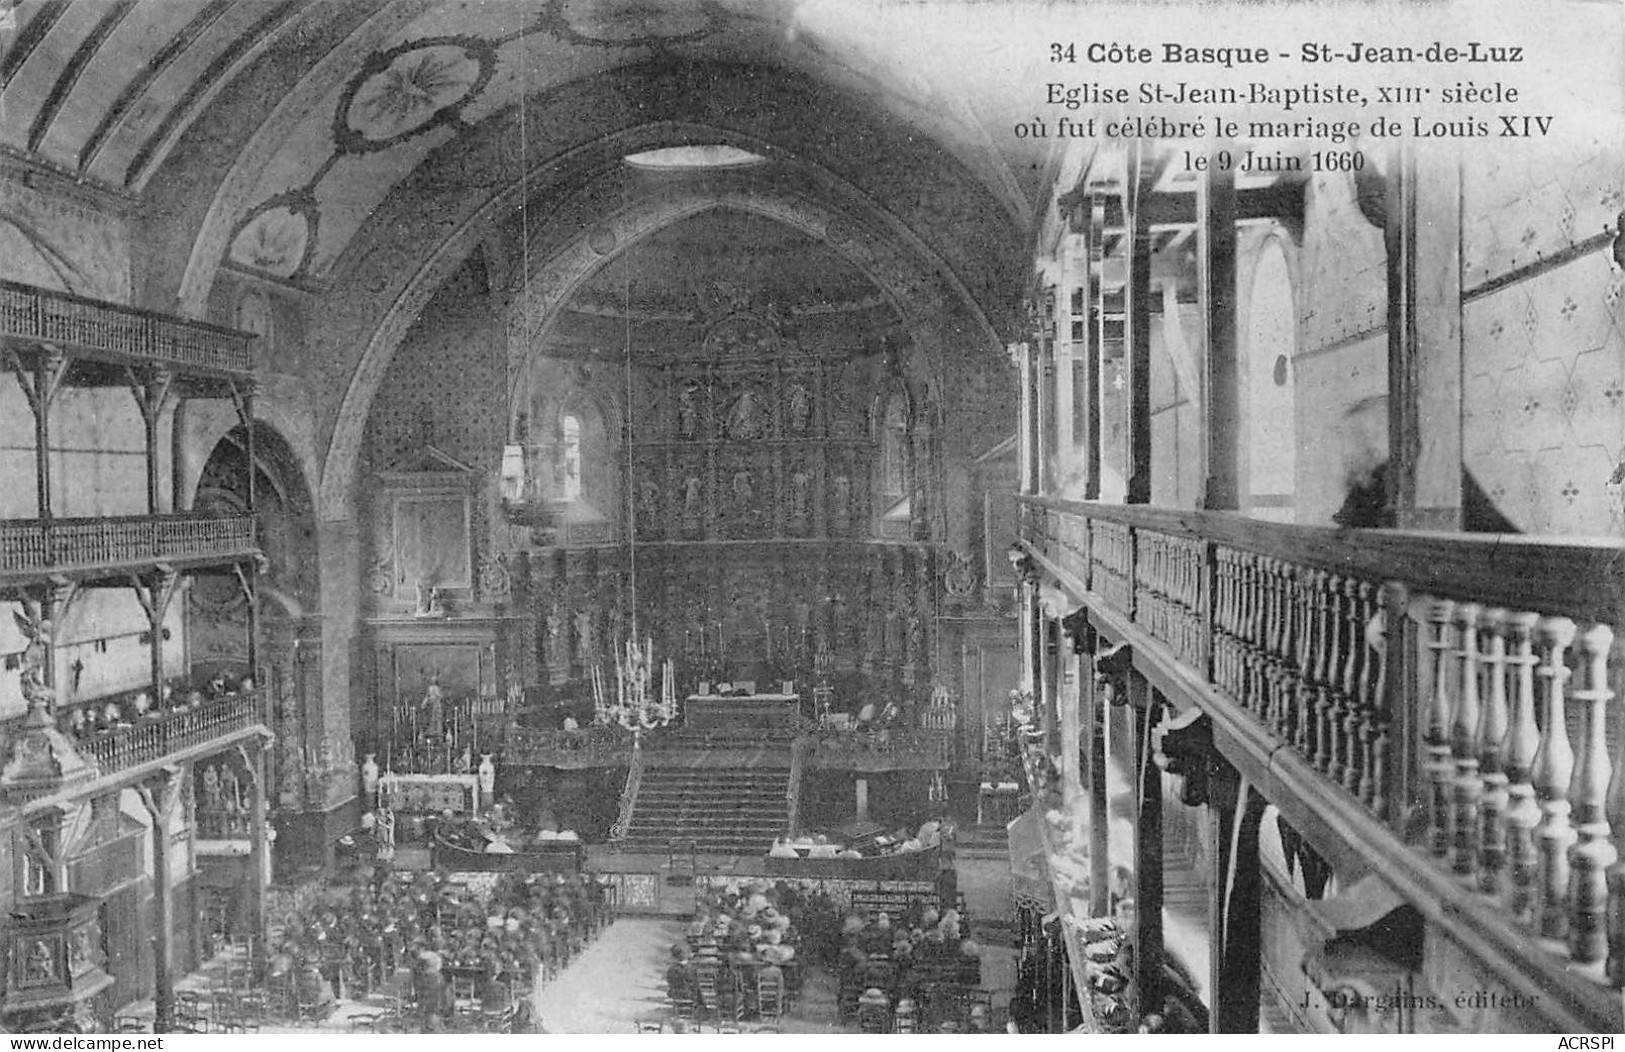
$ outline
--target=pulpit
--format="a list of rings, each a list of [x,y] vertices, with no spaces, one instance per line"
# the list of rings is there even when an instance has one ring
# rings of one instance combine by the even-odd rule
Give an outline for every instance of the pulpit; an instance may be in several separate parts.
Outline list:
[[[11,914],[11,924],[6,934],[6,989],[0,1008],[9,1028],[19,1032],[96,1032],[101,1028],[93,1010],[92,999],[115,982],[102,968],[97,898],[75,893],[58,893],[21,900]]]

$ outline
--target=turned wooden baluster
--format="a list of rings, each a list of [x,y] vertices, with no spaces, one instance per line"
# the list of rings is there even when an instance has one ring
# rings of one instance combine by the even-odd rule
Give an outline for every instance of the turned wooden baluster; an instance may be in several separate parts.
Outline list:
[[[1346,620],[1343,601],[1345,580],[1341,575],[1333,574],[1328,577],[1325,592],[1325,615],[1328,634],[1323,678],[1317,692],[1315,723],[1316,733],[1312,746],[1314,763],[1319,770],[1328,773],[1333,772],[1336,750],[1336,724],[1340,703],[1340,678],[1345,641]]]
[[[1313,729],[1302,750],[1309,756],[1322,740],[1322,727],[1329,711],[1329,698],[1327,694],[1331,680],[1335,642],[1333,598],[1335,594],[1337,576],[1323,571],[1317,571],[1313,579],[1313,643],[1312,666],[1309,677],[1314,686],[1308,700],[1307,713]]]
[[[1350,765],[1353,761],[1353,747],[1346,731],[1356,712],[1358,701],[1357,695],[1361,655],[1364,648],[1364,623],[1358,601],[1359,582],[1352,578],[1344,578],[1341,590],[1345,642],[1338,684],[1331,713],[1331,754],[1327,773],[1340,784],[1346,781]]]
[[[1293,567],[1278,559],[1274,561],[1274,619],[1271,650],[1271,663],[1274,694],[1281,738],[1288,740],[1294,726],[1295,682],[1290,660],[1293,607],[1292,597]]]
[[[1500,608],[1484,610],[1479,620],[1480,629],[1479,662],[1482,675],[1482,707],[1476,736],[1482,791],[1479,802],[1479,832],[1478,885],[1483,892],[1497,894],[1501,889],[1507,857],[1507,811],[1509,802],[1508,779],[1503,760],[1503,746],[1508,734],[1508,712],[1505,676],[1507,611]]]
[[[1213,642],[1213,680],[1222,691],[1229,692],[1228,676],[1225,667],[1225,652],[1224,639],[1229,630],[1229,566],[1228,553],[1221,545],[1214,549],[1214,590],[1212,614]]]
[[[1511,650],[1504,661],[1511,669],[1511,710],[1501,755],[1507,778],[1508,803],[1506,808],[1508,901],[1515,921],[1522,923],[1534,921],[1534,907],[1538,898],[1539,858],[1535,833],[1542,815],[1532,777],[1541,739],[1536,717],[1534,633],[1540,617],[1535,613],[1520,611],[1508,615],[1506,628]]]
[[[1369,753],[1376,708],[1374,691],[1376,686],[1375,655],[1370,646],[1369,629],[1377,613],[1374,586],[1367,581],[1356,582],[1354,601],[1355,615],[1351,623],[1352,642],[1357,654],[1358,677],[1345,718],[1343,731],[1347,750],[1343,776],[1344,789],[1364,800],[1362,784],[1369,775]]]
[[[1541,739],[1531,775],[1542,816],[1534,834],[1538,855],[1538,894],[1536,909],[1540,934],[1559,939],[1567,935],[1568,850],[1575,838],[1568,795],[1574,767],[1574,755],[1570,741],[1565,707],[1564,684],[1569,674],[1563,658],[1577,631],[1573,622],[1566,618],[1543,619],[1536,630],[1543,659],[1536,670],[1541,688]]]
[[[1248,708],[1267,723],[1267,712],[1261,661],[1260,641],[1263,637],[1263,605],[1264,599],[1262,559],[1254,553],[1244,553],[1242,557],[1244,576],[1244,607],[1242,644],[1243,648],[1243,697]]]
[[[1372,718],[1368,721],[1369,743],[1366,749],[1366,771],[1359,794],[1378,817],[1385,817],[1389,802],[1388,783],[1388,728],[1390,717],[1388,709],[1388,678],[1393,659],[1388,647],[1403,645],[1401,638],[1390,642],[1388,635],[1389,620],[1395,612],[1405,610],[1406,598],[1403,584],[1390,582],[1377,593],[1380,607],[1370,639],[1375,652],[1378,672],[1374,679],[1371,708]]]
[[[1607,952],[1607,870],[1619,857],[1610,838],[1610,826],[1605,804],[1612,765],[1607,751],[1607,704],[1612,695],[1607,682],[1607,664],[1614,634],[1608,626],[1597,623],[1578,636],[1577,661],[1584,684],[1571,693],[1581,708],[1580,748],[1571,793],[1577,842],[1569,849],[1569,951],[1575,962],[1590,964],[1604,959]]]
[[[1606,875],[1608,900],[1607,925],[1608,948],[1606,973],[1611,984],[1617,988],[1625,987],[1625,842],[1625,772],[1625,733],[1618,733],[1607,805],[1607,811],[1616,845],[1616,861],[1608,867]]]
[[[1433,600],[1429,610],[1429,620],[1432,634],[1426,647],[1432,652],[1433,686],[1429,700],[1424,738],[1425,764],[1429,779],[1429,821],[1430,847],[1434,855],[1448,855],[1451,839],[1451,783],[1454,773],[1450,742],[1451,721],[1454,708],[1450,685],[1452,601],[1444,599]]]
[[[1479,604],[1469,602],[1458,605],[1455,610],[1460,646],[1456,653],[1459,663],[1458,692],[1450,734],[1450,742],[1455,771],[1453,788],[1454,810],[1452,825],[1452,866],[1457,873],[1471,873],[1477,859],[1478,799],[1482,790],[1477,743],[1477,735],[1480,718],[1478,671],[1478,623],[1482,608]]]
[[[1300,727],[1312,711],[1315,687],[1314,678],[1314,640],[1316,632],[1315,611],[1318,607],[1317,588],[1324,575],[1320,570],[1302,569],[1298,575],[1298,585],[1294,605],[1297,611],[1298,621],[1294,659],[1297,670],[1294,689],[1296,718]]]

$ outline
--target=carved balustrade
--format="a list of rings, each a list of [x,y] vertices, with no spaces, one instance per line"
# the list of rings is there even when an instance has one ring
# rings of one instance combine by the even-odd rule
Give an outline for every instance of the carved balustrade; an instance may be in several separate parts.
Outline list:
[[[1022,539],[1048,570],[1095,599],[1089,604],[1156,643],[1210,689],[1198,705],[1233,705],[1324,778],[1327,792],[1344,792],[1484,908],[1478,916],[1506,919],[1506,947],[1530,941],[1550,952],[1553,964],[1625,988],[1625,727],[1610,728],[1622,665],[1614,630],[1625,618],[1625,561],[1617,546],[1586,542],[1541,543],[1512,538],[1282,526],[1219,514],[1023,499]]]
[[[0,522],[0,574],[24,574],[162,562],[177,563],[244,556],[256,550],[255,524],[251,517],[211,517],[181,515],[85,519],[15,520]]]
[[[595,726],[571,730],[557,729],[536,729],[513,725],[506,730],[503,745],[503,763],[510,764],[572,768],[619,766],[629,763],[633,750],[633,733],[622,728]]]
[[[952,736],[950,732],[923,728],[849,732],[824,732],[817,737],[811,760],[813,766],[825,769],[847,769],[861,771],[911,770],[943,770],[950,764]]]
[[[130,725],[76,741],[75,748],[86,759],[94,762],[103,776],[135,768],[249,729],[261,722],[258,693],[249,691],[221,697],[201,704],[194,708],[174,710],[155,717],[146,717]]]
[[[72,349],[86,350],[146,360],[158,364],[225,373],[248,373],[252,370],[251,335],[210,325],[100,302],[9,281],[0,281],[0,337]]]

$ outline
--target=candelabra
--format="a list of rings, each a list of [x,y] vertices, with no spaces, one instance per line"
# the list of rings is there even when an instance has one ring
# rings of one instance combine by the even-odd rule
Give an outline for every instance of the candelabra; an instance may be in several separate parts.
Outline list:
[[[615,722],[628,729],[641,730],[667,725],[677,717],[674,664],[668,659],[661,664],[658,698],[651,698],[651,688],[654,684],[655,664],[652,640],[646,637],[641,647],[635,635],[616,648],[616,701],[611,705],[606,698],[602,673],[596,665],[591,672],[596,716],[600,722]]]

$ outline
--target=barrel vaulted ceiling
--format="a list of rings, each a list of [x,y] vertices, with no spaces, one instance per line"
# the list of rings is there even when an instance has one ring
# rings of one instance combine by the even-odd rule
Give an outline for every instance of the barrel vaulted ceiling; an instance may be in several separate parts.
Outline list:
[[[0,142],[5,150],[125,198],[152,236],[137,238],[150,274],[138,280],[137,299],[197,314],[218,266],[317,291],[329,287],[359,229],[427,162],[492,120],[507,120],[518,136],[507,148],[531,167],[583,144],[579,130],[556,141],[519,114],[588,85],[623,104],[645,82],[700,63],[788,101],[780,114],[752,114],[748,145],[827,169],[952,259],[980,256],[1014,273],[1041,181],[1040,158],[1017,153],[1004,95],[988,84],[1010,71],[975,49],[991,46],[962,21],[944,32],[941,7],[862,0],[13,0],[0,6]],[[954,246],[939,209],[962,207],[977,213],[979,238],[991,227],[1009,231],[1006,243]],[[899,177],[889,158],[935,161]],[[947,191],[936,210],[921,207],[940,181]],[[987,19],[979,4],[956,14]],[[835,130],[815,124],[856,116]]]

